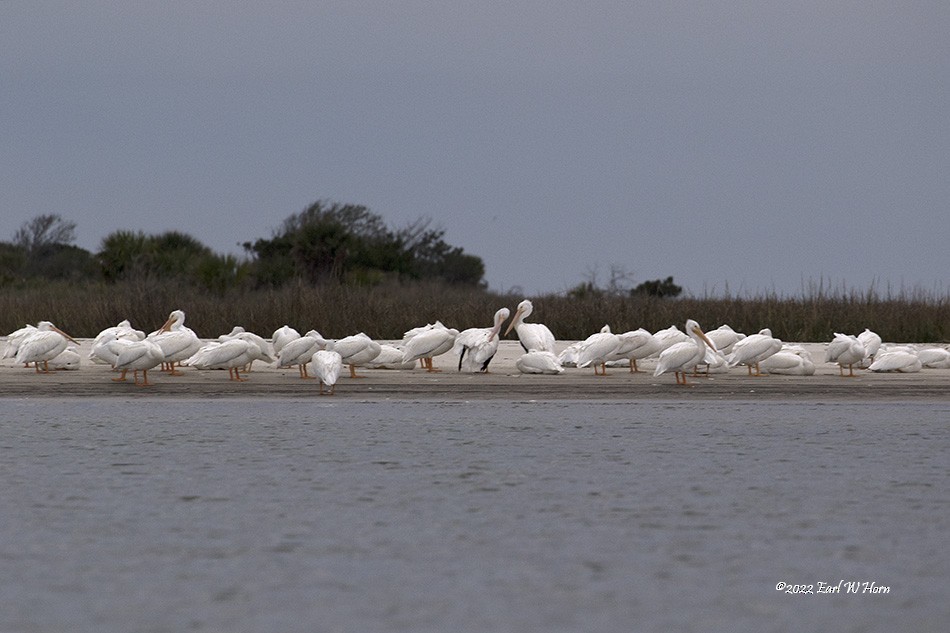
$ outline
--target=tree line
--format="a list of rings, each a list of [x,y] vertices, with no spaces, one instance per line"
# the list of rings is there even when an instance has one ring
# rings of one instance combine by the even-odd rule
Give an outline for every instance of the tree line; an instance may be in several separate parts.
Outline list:
[[[192,236],[175,230],[155,235],[118,229],[103,238],[98,252],[92,253],[75,245],[76,225],[56,214],[41,215],[23,224],[10,242],[0,242],[0,285],[46,280],[109,282],[148,280],[177,281],[215,292],[236,288],[277,288],[290,283],[335,283],[370,286],[385,282],[425,280],[484,289],[484,261],[445,241],[442,229],[432,228],[430,220],[420,219],[401,229],[389,228],[381,217],[362,205],[317,202],[285,219],[271,237],[243,243],[244,257],[216,253]]]

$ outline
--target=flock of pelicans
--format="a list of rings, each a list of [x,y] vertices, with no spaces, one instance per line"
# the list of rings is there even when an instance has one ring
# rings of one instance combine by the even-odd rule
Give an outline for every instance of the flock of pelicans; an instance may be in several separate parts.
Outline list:
[[[808,375],[815,373],[815,363],[803,346],[784,344],[767,329],[747,336],[726,325],[705,333],[696,321],[687,319],[684,332],[675,326],[653,333],[642,328],[616,335],[608,327],[555,353],[555,337],[546,325],[525,321],[532,311],[531,301],[523,300],[504,333],[501,328],[511,315],[508,307],[496,311],[492,327],[471,328],[460,331],[437,322],[407,331],[400,345],[381,344],[362,333],[335,340],[324,339],[315,329],[302,334],[286,325],[275,331],[269,341],[239,326],[211,341],[204,341],[185,325],[185,313],[174,309],[162,327],[147,335],[124,321],[99,333],[92,345],[88,360],[109,365],[119,374],[114,381],[125,381],[128,370],[133,372],[135,385],[150,385],[147,372],[157,367],[171,375],[179,375],[181,365],[201,369],[229,369],[229,379],[242,382],[254,361],[298,368],[301,378],[318,378],[321,394],[331,394],[345,365],[355,379],[357,366],[412,370],[417,360],[426,371],[434,372],[433,357],[452,352],[456,357],[459,372],[487,372],[502,337],[514,330],[525,352],[515,362],[520,373],[559,374],[567,367],[592,368],[595,374],[606,375],[608,365],[629,365],[631,373],[638,371],[638,360],[655,359],[654,377],[673,372],[677,384],[687,385],[687,373],[727,371],[734,366],[747,365],[750,376],[765,373]],[[838,364],[841,376],[853,376],[855,367],[877,372],[915,372],[925,367],[950,368],[950,351],[941,347],[883,346],[879,336],[867,329],[857,336],[838,334],[826,347],[825,362]],[[2,358],[33,366],[37,372],[80,367],[74,339],[47,320],[9,333]]]

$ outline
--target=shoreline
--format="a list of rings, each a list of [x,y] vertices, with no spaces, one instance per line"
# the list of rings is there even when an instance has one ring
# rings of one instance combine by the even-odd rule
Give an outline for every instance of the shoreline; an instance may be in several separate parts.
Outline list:
[[[77,370],[58,370],[46,375],[16,365],[10,358],[0,363],[0,398],[131,398],[146,397],[169,398],[316,398],[328,403],[340,400],[394,400],[459,401],[492,399],[511,400],[593,400],[616,401],[661,400],[710,400],[745,401],[768,400],[847,401],[927,401],[950,402],[950,369],[925,369],[916,373],[877,373],[855,369],[855,377],[840,377],[837,365],[822,362],[825,343],[804,343],[816,361],[816,373],[811,376],[768,375],[752,378],[743,366],[705,376],[690,377],[688,386],[675,385],[672,374],[652,377],[653,362],[641,362],[642,372],[632,374],[627,367],[609,367],[607,376],[595,376],[592,369],[567,368],[559,375],[520,374],[514,364],[523,351],[517,341],[503,340],[487,374],[458,373],[453,366],[454,356],[447,354],[434,358],[434,366],[441,371],[430,373],[417,366],[411,370],[359,368],[358,374],[365,377],[352,379],[345,367],[333,396],[319,397],[318,381],[301,379],[296,367],[279,369],[256,362],[245,382],[228,381],[228,371],[181,368],[182,376],[169,376],[155,369],[149,372],[150,387],[136,387],[130,378],[124,383],[114,382],[112,368],[87,360],[91,339],[80,339],[81,367]],[[558,342],[561,349],[571,342]]]

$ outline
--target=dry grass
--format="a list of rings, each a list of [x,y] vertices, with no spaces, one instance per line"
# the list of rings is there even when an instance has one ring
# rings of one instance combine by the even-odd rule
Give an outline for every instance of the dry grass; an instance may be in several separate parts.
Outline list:
[[[451,327],[491,326],[494,310],[505,305],[513,310],[522,297],[428,284],[363,288],[330,285],[315,287],[298,284],[274,290],[234,291],[217,296],[186,286],[142,282],[117,285],[48,285],[6,290],[0,302],[0,333],[8,333],[26,324],[49,319],[74,336],[89,337],[125,318],[146,332],[159,327],[173,308],[186,311],[189,326],[205,337],[217,336],[237,325],[266,336],[286,323],[302,331],[312,328],[329,337],[340,337],[362,331],[378,339],[400,338],[405,330],[439,319]],[[615,333],[642,327],[654,332],[693,317],[709,330],[728,322],[735,330],[752,333],[768,326],[783,341],[829,341],[835,332],[858,333],[869,327],[887,341],[936,343],[950,341],[950,298],[916,292],[881,298],[872,292],[839,291],[804,295],[800,297],[704,298],[657,299],[648,297],[595,296],[578,299],[553,294],[532,298],[536,313],[529,319],[546,323],[560,340],[582,339],[608,323]]]

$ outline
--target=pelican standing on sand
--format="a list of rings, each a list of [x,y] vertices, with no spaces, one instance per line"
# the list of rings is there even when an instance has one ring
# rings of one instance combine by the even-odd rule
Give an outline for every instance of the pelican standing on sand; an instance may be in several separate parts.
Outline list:
[[[229,380],[236,381],[245,381],[246,379],[240,377],[239,370],[260,355],[260,348],[252,341],[246,340],[240,336],[224,341],[216,341],[210,342],[198,349],[193,356],[183,361],[182,364],[200,369],[229,369]]]
[[[356,367],[368,363],[377,357],[381,351],[381,347],[379,343],[373,340],[363,332],[334,341],[328,342],[325,349],[337,352],[341,357],[343,363],[349,365],[351,378],[362,378],[363,376],[356,374]]]
[[[201,348],[201,341],[195,332],[184,325],[185,319],[185,313],[179,308],[170,313],[168,318],[161,328],[148,336],[162,349],[164,356],[162,370],[174,376],[181,375],[175,368],[175,364],[190,358]]]
[[[305,335],[287,342],[277,354],[277,367],[282,368],[297,365],[301,379],[313,378],[308,375],[307,367],[316,352],[326,348],[327,342],[316,330],[310,330]]]
[[[148,338],[136,341],[127,340],[119,349],[114,368],[122,372],[120,377],[112,380],[117,381],[124,381],[127,371],[134,370],[134,385],[139,386],[149,386],[153,384],[148,381],[147,371],[164,362],[164,354],[158,344]],[[143,375],[143,381],[139,384],[138,375],[139,370]]]
[[[69,341],[79,345],[77,341],[48,321],[42,321],[37,324],[35,331],[27,335],[19,344],[15,358],[16,362],[26,364],[35,363],[36,373],[50,373],[48,362],[57,356],[65,350]],[[45,368],[40,372],[40,362]]]
[[[660,351],[661,343],[654,335],[644,328],[630,331],[617,335],[620,340],[620,345],[607,361],[626,359],[630,362],[630,373],[636,373],[640,371],[637,366],[637,360],[646,358]]]
[[[311,366],[314,373],[320,382],[320,395],[334,395],[335,385],[342,371],[343,361],[339,353],[328,350],[319,350],[312,355]],[[329,392],[324,392],[324,386],[329,387]]]
[[[402,363],[414,363],[417,359],[428,372],[434,372],[441,371],[434,368],[433,361],[434,357],[445,353],[452,349],[456,338],[460,332],[456,329],[446,327],[439,320],[435,323],[408,331],[404,333]]]
[[[514,317],[505,332],[506,336],[514,329],[525,352],[536,351],[543,351],[554,352],[555,346],[555,337],[549,328],[541,323],[526,323],[525,319],[532,314],[533,306],[530,300],[524,299],[517,307]]]
[[[716,350],[714,345],[705,335],[696,320],[688,319],[685,325],[685,331],[691,340],[678,342],[665,349],[660,353],[657,365],[653,375],[657,377],[664,373],[673,371],[677,384],[688,385],[686,375],[707,357],[707,346],[709,353],[715,354]]]
[[[782,341],[773,337],[770,329],[765,328],[754,334],[735,342],[731,352],[726,359],[730,367],[742,364],[747,365],[749,376],[762,376],[759,362],[779,352],[782,347]],[[753,373],[753,366],[756,371]]]
[[[489,364],[497,351],[499,345],[501,328],[504,322],[510,315],[510,309],[502,307],[494,315],[494,323],[492,328],[469,328],[460,332],[456,338],[452,350],[459,356],[458,371],[462,371],[464,366],[466,371],[473,373],[487,373]]]
[[[579,369],[593,365],[594,375],[607,376],[606,363],[621,345],[621,339],[610,331],[609,325],[604,325],[600,332],[590,335],[577,347],[576,365]],[[600,366],[601,371],[597,372]]]
[[[839,374],[844,377],[844,366],[848,365],[849,369],[848,377],[854,377],[853,366],[862,362],[866,355],[866,347],[854,336],[839,333],[835,333],[835,337],[829,345],[826,351],[825,361],[838,364],[839,368]]]

